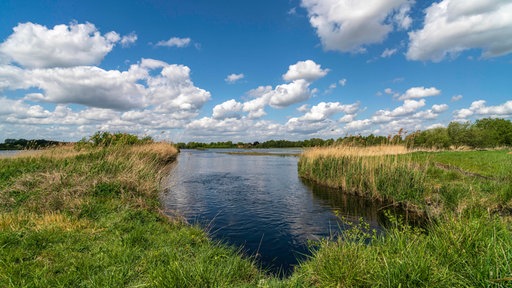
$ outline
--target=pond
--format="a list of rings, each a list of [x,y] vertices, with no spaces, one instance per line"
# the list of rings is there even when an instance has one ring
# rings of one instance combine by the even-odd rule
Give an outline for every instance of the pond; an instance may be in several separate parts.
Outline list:
[[[246,255],[255,257],[262,268],[284,276],[289,275],[296,264],[310,254],[308,241],[336,235],[344,226],[336,215],[341,215],[352,221],[357,221],[361,218],[380,232],[381,226],[379,219],[379,206],[359,197],[347,195],[331,189],[327,189],[301,180],[297,171],[298,157],[292,155],[301,151],[293,150],[261,150],[266,154],[258,155],[227,154],[239,150],[182,150],[170,174],[168,182],[167,193],[163,196],[166,209],[182,216],[190,223],[198,223],[207,230],[212,238],[241,248]]]

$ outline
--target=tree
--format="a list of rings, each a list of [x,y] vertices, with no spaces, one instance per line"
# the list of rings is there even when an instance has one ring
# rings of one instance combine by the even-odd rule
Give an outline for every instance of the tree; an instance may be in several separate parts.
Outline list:
[[[461,123],[459,122],[452,122],[448,125],[447,130],[447,132],[453,145],[457,147],[460,146],[466,145],[470,142],[469,135],[470,137],[469,129],[471,125],[470,122]]]

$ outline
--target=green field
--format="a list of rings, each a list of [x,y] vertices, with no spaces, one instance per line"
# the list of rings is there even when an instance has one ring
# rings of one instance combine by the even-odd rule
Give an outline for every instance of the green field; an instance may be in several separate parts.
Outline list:
[[[371,153],[362,148],[344,150],[340,148],[328,148],[306,152],[299,161],[299,175],[325,185],[341,188],[340,193],[354,193],[391,202],[423,215],[430,222],[423,229],[412,228],[402,221],[395,220],[384,236],[377,236],[363,226],[356,226],[338,239],[321,241],[310,260],[299,267],[292,278],[295,283],[324,287],[509,287],[512,283],[512,232],[511,228],[512,194],[512,156],[509,150],[422,152],[407,153],[390,147],[389,153]]]
[[[0,287],[209,287],[220,286],[225,287],[255,284],[262,274],[250,260],[241,258],[237,251],[209,240],[206,233],[198,227],[192,227],[176,219],[170,219],[161,212],[159,200],[160,187],[158,183],[167,164],[175,157],[177,150],[169,144],[147,144],[139,146],[128,146],[104,148],[87,148],[77,151],[71,147],[62,147],[30,155],[0,160]]]
[[[253,261],[244,257],[235,249],[210,240],[205,231],[165,215],[161,210],[159,181],[167,172],[168,165],[175,158],[177,151],[171,144],[151,143],[105,145],[100,141],[93,147],[86,143],[56,148],[0,160],[0,287],[408,287],[511,287],[512,280],[511,183],[511,150],[448,152],[398,152],[392,155],[378,152],[333,156],[304,154],[300,159],[299,174],[327,185],[341,187],[347,192],[395,201],[424,214],[431,221],[424,229],[414,228],[389,214],[391,225],[385,234],[377,235],[364,223],[347,224],[354,226],[336,239],[325,239],[313,244],[313,256],[299,265],[288,279],[280,279],[262,272]]]

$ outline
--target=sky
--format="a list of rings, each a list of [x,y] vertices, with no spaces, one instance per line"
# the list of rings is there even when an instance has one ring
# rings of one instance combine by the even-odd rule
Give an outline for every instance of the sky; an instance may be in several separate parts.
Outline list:
[[[512,119],[512,0],[449,0],[427,1],[401,0],[216,0],[138,0],[109,1],[35,0],[1,0],[0,5],[0,141],[13,138],[77,141],[98,131],[123,132],[174,142],[214,142],[221,141],[248,142],[284,139],[293,140],[338,138],[350,135],[391,135],[402,129],[407,133],[438,127],[445,127],[452,121],[466,122],[489,117]]]

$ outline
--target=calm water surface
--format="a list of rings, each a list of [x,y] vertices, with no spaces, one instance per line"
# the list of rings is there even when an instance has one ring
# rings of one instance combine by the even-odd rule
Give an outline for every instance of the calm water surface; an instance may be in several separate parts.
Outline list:
[[[380,230],[378,207],[360,198],[343,195],[334,191],[303,182],[298,176],[297,171],[298,157],[290,156],[232,155],[224,153],[229,150],[182,150],[171,173],[164,201],[167,209],[184,216],[190,223],[199,223],[210,232],[211,237],[242,248],[246,255],[255,256],[263,268],[286,275],[291,272],[292,268],[309,253],[307,242],[334,235],[343,227],[338,221],[334,211],[356,221],[361,217],[374,228]],[[297,150],[262,150],[262,152],[297,153]]]
[[[21,152],[20,150],[0,150],[0,158],[6,158],[11,157]]]

